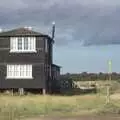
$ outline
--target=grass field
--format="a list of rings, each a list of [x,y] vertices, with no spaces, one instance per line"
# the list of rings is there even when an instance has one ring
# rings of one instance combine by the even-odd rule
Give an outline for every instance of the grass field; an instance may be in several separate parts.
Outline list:
[[[103,84],[107,83],[103,81],[98,81],[98,83],[101,87],[99,93],[95,94],[82,95],[74,96],[51,96],[47,95],[45,96],[37,95],[17,96],[6,95],[0,94],[0,120],[16,120],[16,119],[20,120],[27,117],[38,116],[73,116],[86,115],[90,115],[97,114],[95,115],[106,114],[115,114],[119,115],[120,113],[120,89],[120,83],[119,83],[115,81],[112,82],[112,89],[111,100],[109,104],[106,104],[106,86]],[[87,84],[90,82],[81,82],[81,86],[83,84]]]
[[[105,96],[94,95],[94,94],[92,95],[73,96],[67,96],[69,97],[63,96],[41,96],[37,95],[21,96],[16,96],[0,95],[0,120],[12,120],[16,119],[16,118],[20,120],[21,119],[28,116],[29,117],[34,116],[45,115],[52,116],[56,115],[65,116],[73,116],[89,114],[101,114],[110,113],[119,114],[120,110],[119,108],[120,106],[120,101],[117,99],[113,99],[109,105],[105,105]]]

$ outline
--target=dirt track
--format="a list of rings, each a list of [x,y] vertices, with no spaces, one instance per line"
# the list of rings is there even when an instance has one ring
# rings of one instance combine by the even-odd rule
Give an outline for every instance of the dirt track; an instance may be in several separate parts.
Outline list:
[[[79,117],[58,117],[46,118],[42,117],[41,119],[40,117],[25,119],[26,120],[120,120],[120,116],[83,116]]]

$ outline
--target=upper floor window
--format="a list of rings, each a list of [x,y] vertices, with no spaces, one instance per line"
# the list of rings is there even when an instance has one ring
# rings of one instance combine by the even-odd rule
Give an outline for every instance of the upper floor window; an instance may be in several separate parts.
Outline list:
[[[10,52],[36,52],[36,41],[35,37],[11,37],[10,40]]]

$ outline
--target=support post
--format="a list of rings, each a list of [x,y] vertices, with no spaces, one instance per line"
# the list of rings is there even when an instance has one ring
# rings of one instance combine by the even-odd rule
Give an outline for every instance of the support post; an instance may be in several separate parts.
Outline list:
[[[19,95],[24,95],[24,89],[23,88],[19,88]]]
[[[42,90],[43,95],[46,95],[46,89],[44,87]]]
[[[12,96],[14,96],[14,90],[12,88]]]
[[[106,99],[106,103],[107,105],[110,101],[110,87],[111,86],[107,85],[107,94]]]
[[[110,60],[108,61],[109,71],[109,78],[107,88],[107,93],[106,100],[106,104],[110,103],[110,92],[111,84],[111,80],[112,68],[112,61]]]

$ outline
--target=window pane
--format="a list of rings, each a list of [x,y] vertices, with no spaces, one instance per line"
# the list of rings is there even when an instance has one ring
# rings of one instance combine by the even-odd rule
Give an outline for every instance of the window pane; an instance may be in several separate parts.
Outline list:
[[[36,48],[36,41],[35,37],[29,37],[28,46],[29,50],[35,50]]]
[[[9,75],[14,76],[14,66],[11,66],[11,74]]]
[[[20,77],[20,65],[17,65],[18,76],[16,77]]]
[[[16,65],[16,77],[19,76],[19,65]]]
[[[32,48],[34,51],[36,47],[35,42],[35,37],[33,37],[32,40]]]
[[[24,40],[24,50],[28,50],[28,37],[25,37]]]
[[[23,73],[24,75],[22,76],[26,77],[26,65],[24,65],[23,68],[24,69]]]
[[[11,37],[10,40],[10,49],[12,50],[16,50],[16,46],[17,46],[16,42],[16,38],[15,37]]]
[[[26,76],[29,76],[29,72],[28,74],[29,70],[29,66],[27,64],[26,69]]]
[[[19,69],[20,76],[21,78],[22,74],[22,65],[20,65],[20,71]]]
[[[22,50],[22,38],[18,38],[18,50]]]
[[[11,38],[10,41],[10,48],[12,51],[15,47],[14,46],[15,41],[14,38]]]
[[[10,76],[10,66],[8,64],[7,69],[7,76]]]
[[[30,36],[29,45],[29,50],[33,49],[32,48],[32,38]]]
[[[17,74],[17,66],[15,64],[14,69],[14,75],[16,78]]]

